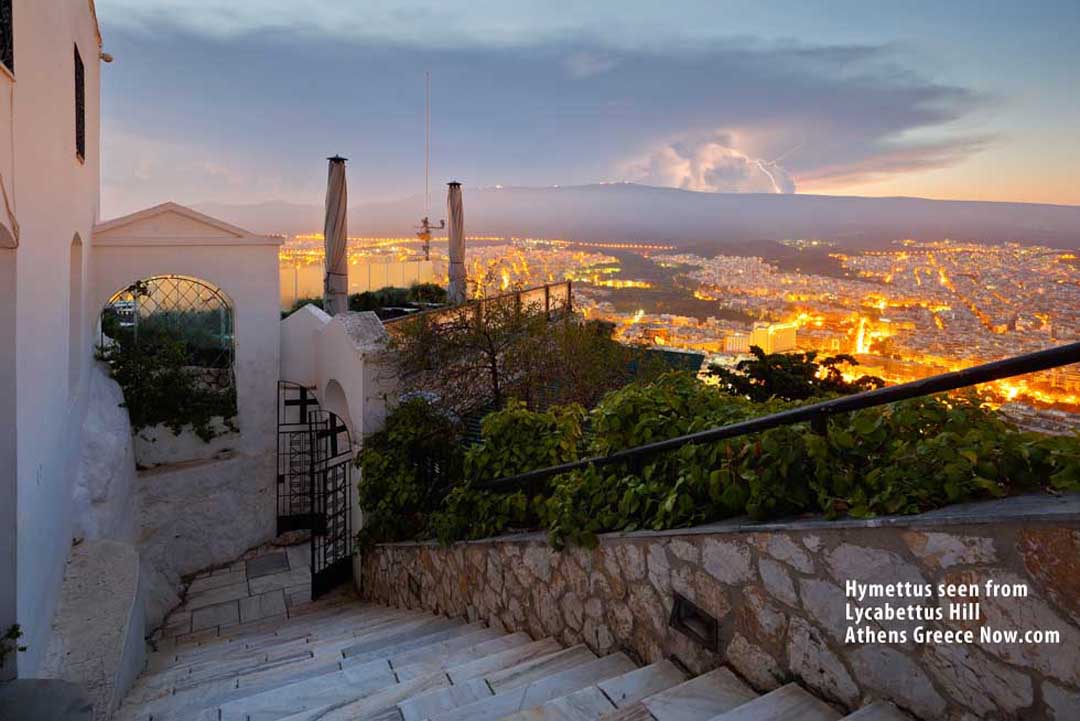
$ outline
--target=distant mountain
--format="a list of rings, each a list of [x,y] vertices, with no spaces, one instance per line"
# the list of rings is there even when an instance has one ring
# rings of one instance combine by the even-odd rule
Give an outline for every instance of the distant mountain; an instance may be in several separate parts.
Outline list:
[[[1010,241],[1073,249],[1080,248],[1080,206],[919,199],[760,194],[706,193],[624,183],[544,188],[465,188],[466,231],[477,234],[510,235],[584,240],[671,243],[684,250],[705,253],[724,248],[746,252],[758,244],[792,238],[823,238],[847,248],[876,248],[898,239],[935,240],[945,238],[993,243]],[[321,206],[268,203],[253,206],[201,205],[196,209],[258,232],[296,233],[318,231],[322,226]],[[349,234],[405,235],[411,233],[421,213],[421,197],[382,203],[354,204],[349,213]]]

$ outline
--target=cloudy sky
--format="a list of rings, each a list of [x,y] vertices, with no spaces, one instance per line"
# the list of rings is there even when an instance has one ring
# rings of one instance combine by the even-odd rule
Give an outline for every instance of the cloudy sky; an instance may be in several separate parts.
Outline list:
[[[1072,0],[1003,3],[990,0],[934,2],[651,0],[475,0],[454,3],[436,0],[97,0],[106,51],[115,55],[103,78],[103,215],[108,216],[170,199],[182,202],[322,202],[327,154],[348,156],[351,199],[391,199],[423,191],[424,72],[433,74],[432,185],[455,177],[470,186],[576,184],[622,180],[708,191],[784,192],[913,196],[1080,204],[1080,4]]]

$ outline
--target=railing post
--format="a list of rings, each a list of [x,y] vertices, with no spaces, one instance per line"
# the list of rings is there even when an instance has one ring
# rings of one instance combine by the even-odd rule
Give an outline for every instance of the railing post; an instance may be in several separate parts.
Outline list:
[[[550,321],[550,285],[545,283],[544,288],[544,298],[545,318]]]

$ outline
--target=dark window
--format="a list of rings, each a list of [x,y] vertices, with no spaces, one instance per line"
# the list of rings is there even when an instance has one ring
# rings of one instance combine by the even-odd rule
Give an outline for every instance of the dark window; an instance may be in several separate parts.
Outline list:
[[[83,62],[76,45],[74,52],[75,82],[75,114],[76,148],[77,154],[80,159],[85,159],[85,138],[86,134],[85,123],[85,71]]]
[[[9,71],[14,72],[14,55],[13,32],[12,9],[12,0],[0,0],[0,61],[6,66]]]

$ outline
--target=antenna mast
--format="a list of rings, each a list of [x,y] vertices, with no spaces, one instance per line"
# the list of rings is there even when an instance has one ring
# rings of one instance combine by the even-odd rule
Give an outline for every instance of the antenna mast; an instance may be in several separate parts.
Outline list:
[[[430,130],[431,126],[430,113],[430,71],[425,71],[425,183],[424,216],[421,220],[417,237],[422,241],[425,261],[430,260],[430,247],[432,226],[429,221],[431,200],[430,193]],[[441,220],[436,229],[445,229],[445,220]]]
[[[430,105],[430,71],[426,71],[425,74],[425,216],[430,216]]]

